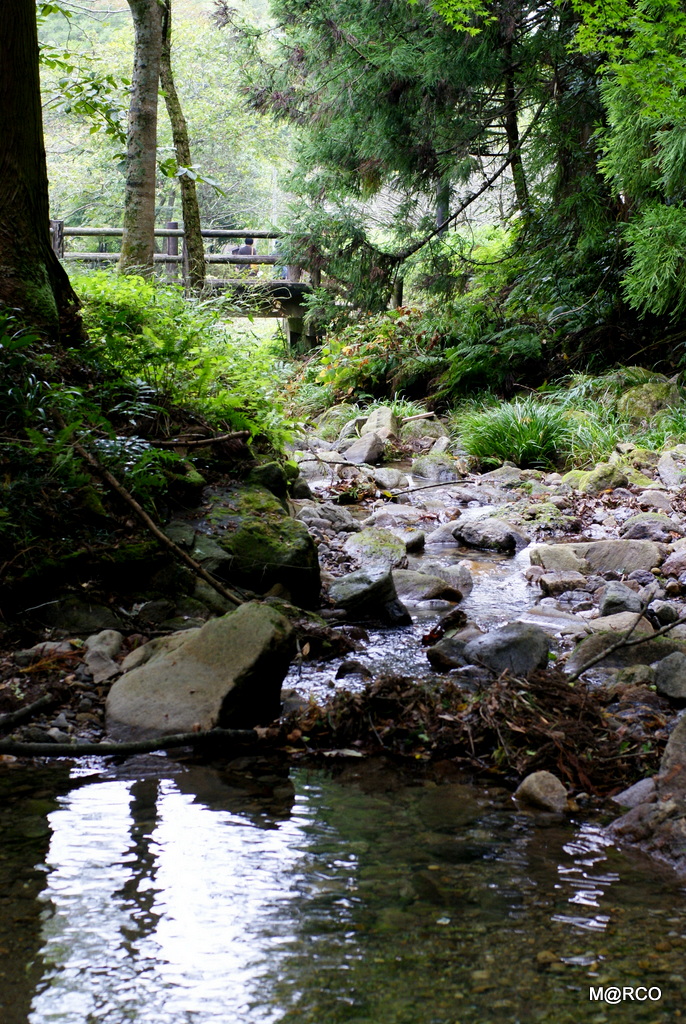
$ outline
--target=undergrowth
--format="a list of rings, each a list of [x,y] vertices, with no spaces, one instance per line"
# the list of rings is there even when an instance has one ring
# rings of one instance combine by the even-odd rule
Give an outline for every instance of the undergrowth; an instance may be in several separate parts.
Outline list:
[[[250,456],[244,441],[178,452],[159,443],[189,431],[197,437],[241,431],[257,452],[281,452],[294,426],[282,412],[278,394],[280,379],[279,352],[251,326],[239,329],[223,316],[222,300],[191,300],[179,288],[104,272],[75,277],[89,339],[81,348],[65,351],[50,339],[24,329],[14,310],[0,311],[0,365],[6,385],[0,396],[0,454],[4,470],[0,485],[0,571],[6,583],[45,564],[74,557],[83,545],[90,553],[116,545],[116,534],[131,532],[129,518],[95,473],[88,471],[75,447],[76,441],[89,450],[147,510],[163,518],[174,505],[196,503],[206,477],[236,465],[236,458]]]

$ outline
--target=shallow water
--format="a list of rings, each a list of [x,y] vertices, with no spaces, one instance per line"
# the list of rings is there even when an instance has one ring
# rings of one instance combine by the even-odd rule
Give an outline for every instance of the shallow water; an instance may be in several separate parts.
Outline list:
[[[451,774],[441,784],[404,781],[394,768],[358,762],[333,775],[300,769],[290,774],[265,762],[245,772],[178,765],[162,757],[150,757],[98,772],[26,774],[26,790],[3,809],[0,872],[4,897],[0,941],[6,947],[0,986],[0,1019],[6,1024],[125,1024],[211,1024],[489,1024],[493,1022],[665,1022],[679,1019],[686,940],[686,905],[680,884],[654,865],[613,850],[598,824],[531,817],[521,813],[504,790],[472,787]],[[661,998],[612,1006],[589,1000],[590,985],[645,985]]]

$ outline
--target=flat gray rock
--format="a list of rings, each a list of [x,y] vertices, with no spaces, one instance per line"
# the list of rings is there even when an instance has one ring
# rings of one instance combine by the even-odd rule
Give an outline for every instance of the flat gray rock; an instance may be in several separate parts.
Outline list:
[[[547,570],[575,570],[583,573],[602,572],[613,570],[627,575],[638,569],[650,570],[661,565],[666,553],[665,546],[648,540],[605,540],[580,543],[564,544],[540,544],[532,546],[529,552],[531,564],[543,566]]]
[[[421,572],[407,569],[393,570],[392,576],[398,596],[405,604],[411,604],[429,600],[444,600],[457,603],[462,600],[463,594],[439,577]]]
[[[329,596],[334,605],[347,611],[353,619],[363,621],[368,620],[385,622],[396,625],[410,624],[411,618],[407,610],[398,599],[391,571],[381,565],[358,570],[337,579],[329,586]]]
[[[656,786],[655,781],[652,777],[643,779],[614,796],[610,799],[625,808],[632,808],[644,803],[649,803],[655,801],[656,797]]]
[[[273,608],[263,604],[247,603],[223,617],[211,620],[202,627],[155,640],[134,652],[124,661],[125,674],[112,686],[107,701],[107,729],[116,738],[142,738],[209,729],[217,726],[248,727],[269,722],[279,715],[281,684],[295,651],[294,631],[290,622]]]

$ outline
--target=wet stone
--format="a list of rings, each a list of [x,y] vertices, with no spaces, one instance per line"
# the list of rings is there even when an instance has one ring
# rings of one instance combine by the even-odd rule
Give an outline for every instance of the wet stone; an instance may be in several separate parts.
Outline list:
[[[686,654],[679,652],[674,652],[653,665],[655,676],[655,683],[658,693],[673,699],[681,701],[686,700]]]
[[[555,813],[563,813],[567,807],[567,792],[561,781],[549,771],[539,771],[526,776],[515,793],[515,797],[524,804]]]
[[[469,642],[465,648],[465,657],[469,662],[482,665],[496,672],[500,673],[506,670],[517,676],[526,676],[533,671],[547,666],[550,647],[550,640],[547,634],[538,626],[514,622]]]
[[[604,589],[599,601],[599,611],[601,616],[607,616],[627,611],[636,613],[642,609],[642,602],[638,595],[630,588],[618,581],[610,581]]]

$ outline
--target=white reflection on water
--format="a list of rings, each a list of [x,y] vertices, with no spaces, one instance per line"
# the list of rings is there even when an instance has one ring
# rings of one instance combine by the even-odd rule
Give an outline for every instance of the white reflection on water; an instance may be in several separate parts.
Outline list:
[[[568,902],[578,908],[588,908],[592,911],[601,909],[601,900],[605,897],[610,886],[619,881],[619,875],[614,872],[596,870],[597,866],[607,861],[607,849],[613,845],[608,835],[598,826],[588,823],[582,825],[572,841],[564,844],[563,851],[573,858],[572,864],[558,864],[558,872],[564,888],[571,890]],[[567,924],[577,928],[593,931],[604,931],[611,920],[607,914],[590,912],[586,917],[578,913],[553,915],[552,920]]]
[[[49,817],[53,833],[48,862],[48,885],[42,896],[47,905],[42,956],[47,972],[32,1005],[31,1024],[88,1024],[130,1021],[157,1023],[203,1020],[203,1024],[246,1018],[264,1024],[276,1020],[281,1013],[260,1004],[259,977],[285,940],[292,939],[298,883],[307,807],[296,802],[291,819],[269,829],[224,810],[212,810],[180,792],[172,779],[147,780],[148,792],[135,794],[138,783],[119,781],[83,786],[62,799],[63,807]]]

